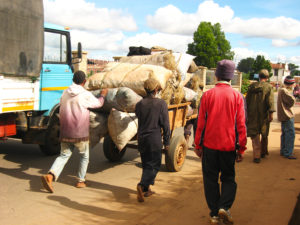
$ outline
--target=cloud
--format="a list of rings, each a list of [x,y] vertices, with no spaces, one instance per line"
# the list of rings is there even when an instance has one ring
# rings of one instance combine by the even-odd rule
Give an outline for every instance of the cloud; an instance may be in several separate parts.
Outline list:
[[[226,22],[230,22],[233,16],[233,11],[230,7],[226,6],[222,8],[217,4],[212,1],[205,1],[199,5],[197,12],[193,14],[185,13],[181,12],[181,10],[174,6],[170,5],[160,8],[156,11],[154,16],[147,16],[147,22],[150,27],[164,33],[177,34],[185,35],[189,35],[193,34],[201,21],[206,21],[210,22],[215,23],[222,21]]]
[[[286,55],[278,54],[275,59],[276,60],[271,60],[277,63],[278,62],[283,62],[283,63],[287,62],[287,57],[285,56]]]
[[[77,42],[81,42],[84,50],[87,51],[99,50],[110,51],[120,51],[121,49],[119,42],[123,40],[125,37],[123,33],[119,31],[111,32],[94,32],[78,30],[71,30],[71,35],[73,47],[74,48],[77,43]]]
[[[272,46],[277,47],[287,47],[298,46],[300,45],[300,41],[296,42],[291,42],[280,39],[274,39],[276,40],[272,40]]]
[[[291,63],[296,64],[300,66],[300,56],[292,56],[294,57],[290,57],[289,60]]]
[[[232,51],[234,51],[235,55],[234,57],[234,61],[237,63],[241,60],[250,57],[255,59],[257,55],[262,55],[266,58],[264,59],[268,59],[270,58],[268,54],[268,53],[260,51],[256,52],[247,48],[233,48]]]
[[[128,49],[129,46],[144,46],[150,48],[154,46],[161,46],[168,49],[179,52],[186,52],[187,48],[187,45],[193,41],[192,37],[188,36],[180,35],[175,35],[160,33],[151,34],[147,33],[140,33],[133,37],[128,37],[123,43],[123,47]]]
[[[132,16],[126,13],[121,10],[102,8],[97,8],[94,3],[89,3],[84,0],[44,0],[45,21],[56,24],[70,27],[74,29],[97,31],[112,30],[133,31],[137,30],[137,26]]]
[[[236,64],[237,65],[240,60],[243,59],[250,57],[255,59],[257,56],[258,55],[262,55],[266,58],[265,59],[269,60],[274,63],[282,62],[283,63],[293,63],[300,66],[300,56],[296,56],[288,57],[284,55],[280,54],[277,55],[273,57],[270,57],[268,53],[260,51],[256,52],[252,50],[245,48],[233,48],[235,49],[231,49],[235,52],[234,60]]]
[[[221,7],[220,5],[211,0],[207,0],[200,4],[196,12],[194,13],[184,13],[179,9],[172,5],[161,8],[158,9],[153,16],[149,15],[147,18],[148,25],[154,29],[158,30],[159,32],[175,34],[192,35],[197,28],[200,22],[205,21],[213,23],[213,24],[219,22],[225,32],[240,34],[246,37],[259,37],[271,39],[294,39],[300,36],[300,21],[282,16],[274,18],[253,18],[246,20],[238,17],[234,17],[234,11],[228,6]]]
[[[246,37],[259,37],[271,39],[294,39],[300,36],[300,21],[294,19],[281,16],[282,17],[270,18],[253,18],[248,20],[244,20],[239,18],[233,18],[230,23],[223,23],[225,32],[228,32],[241,34]]]

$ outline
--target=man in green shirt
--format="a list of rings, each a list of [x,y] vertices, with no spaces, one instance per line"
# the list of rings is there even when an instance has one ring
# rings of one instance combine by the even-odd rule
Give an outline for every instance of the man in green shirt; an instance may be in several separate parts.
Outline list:
[[[256,163],[260,163],[260,159],[265,157],[268,153],[268,138],[270,123],[273,119],[273,112],[275,112],[274,103],[274,98],[273,87],[267,82],[269,77],[269,73],[266,69],[262,69],[259,73],[259,82],[252,83],[249,87],[246,98],[247,106],[247,116],[248,114],[247,123],[247,136],[251,137],[253,149],[253,161]]]

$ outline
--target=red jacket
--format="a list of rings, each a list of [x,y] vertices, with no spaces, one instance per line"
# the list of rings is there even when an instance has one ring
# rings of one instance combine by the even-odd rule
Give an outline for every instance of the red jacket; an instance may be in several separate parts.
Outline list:
[[[203,144],[206,148],[222,151],[234,151],[236,142],[236,128],[238,135],[238,140],[240,147],[239,153],[243,153],[245,151],[247,142],[245,120],[244,103],[242,95],[237,91],[232,88],[228,83],[217,83],[214,88],[205,92],[202,97],[199,111],[195,141],[195,145],[197,149],[201,149],[200,141],[203,134]]]

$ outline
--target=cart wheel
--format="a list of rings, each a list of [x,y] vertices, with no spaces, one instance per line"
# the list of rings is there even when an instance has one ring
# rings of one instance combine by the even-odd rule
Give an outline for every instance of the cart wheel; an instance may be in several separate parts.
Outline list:
[[[106,136],[104,139],[103,145],[103,149],[105,157],[110,161],[112,162],[116,162],[120,161],[123,156],[124,155],[126,151],[126,147],[124,147],[120,152],[114,143],[110,136]]]
[[[183,135],[179,135],[172,138],[171,139],[169,150],[166,152],[165,159],[166,166],[168,171],[173,172],[177,172],[181,170],[185,160],[186,156],[187,148],[187,144],[185,139]]]

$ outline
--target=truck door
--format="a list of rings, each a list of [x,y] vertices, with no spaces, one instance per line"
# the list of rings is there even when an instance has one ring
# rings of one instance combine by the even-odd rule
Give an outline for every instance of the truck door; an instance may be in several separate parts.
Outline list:
[[[72,84],[72,79],[73,75],[71,67],[71,50],[70,35],[67,31],[45,28],[44,39],[44,55],[42,68],[40,80],[40,110],[48,110],[47,115],[54,106],[59,103],[61,96],[63,92],[68,86]]]

